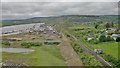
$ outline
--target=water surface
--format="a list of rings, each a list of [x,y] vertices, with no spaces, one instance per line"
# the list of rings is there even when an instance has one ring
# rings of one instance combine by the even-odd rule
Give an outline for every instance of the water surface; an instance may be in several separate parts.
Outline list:
[[[0,48],[0,52],[7,52],[16,53],[20,53],[29,52],[33,52],[34,50],[26,48]]]

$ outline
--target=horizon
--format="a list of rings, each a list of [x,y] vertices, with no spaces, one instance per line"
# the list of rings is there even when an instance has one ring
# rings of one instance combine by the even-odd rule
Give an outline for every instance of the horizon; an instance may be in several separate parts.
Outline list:
[[[27,18],[19,19],[3,19],[0,21],[11,20],[23,20],[35,18],[47,18],[52,17],[56,17],[69,16],[120,16],[118,15],[61,15],[59,16],[39,16]]]
[[[2,5],[2,18],[3,20],[12,19],[10,20],[15,19],[24,19],[34,17],[46,17],[55,16],[70,15],[118,15],[118,2],[38,2],[40,3],[34,2],[33,3],[31,2],[32,3],[28,2],[29,3],[24,2],[20,3],[22,2],[3,2]]]

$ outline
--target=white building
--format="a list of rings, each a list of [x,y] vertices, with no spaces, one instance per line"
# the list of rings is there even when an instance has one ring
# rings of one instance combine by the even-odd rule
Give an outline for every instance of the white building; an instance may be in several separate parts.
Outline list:
[[[112,37],[115,41],[117,38],[118,37],[120,37],[120,34],[112,34],[111,38]]]

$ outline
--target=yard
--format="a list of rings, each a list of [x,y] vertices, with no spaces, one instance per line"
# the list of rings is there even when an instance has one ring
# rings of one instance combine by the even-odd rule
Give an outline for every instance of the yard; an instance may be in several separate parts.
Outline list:
[[[118,59],[118,43],[116,42],[103,42],[105,43],[101,43],[93,45],[93,47],[97,49],[101,49],[107,54],[109,54]]]

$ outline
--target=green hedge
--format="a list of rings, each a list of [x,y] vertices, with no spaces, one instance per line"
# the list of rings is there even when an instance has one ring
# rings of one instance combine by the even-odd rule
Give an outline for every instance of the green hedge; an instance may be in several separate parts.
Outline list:
[[[85,65],[90,66],[102,66],[102,64],[92,56],[88,54],[87,55],[81,47],[79,47],[81,46],[76,43],[71,43],[73,48],[78,55],[81,55],[79,56],[81,60],[82,60]]]
[[[30,48],[32,46],[40,46],[44,45],[40,42],[23,42],[20,44],[26,48]]]
[[[104,53],[100,55],[107,61],[113,64],[114,67],[115,65],[115,68],[119,68],[120,66],[120,60],[119,60],[115,58],[110,55]]]
[[[12,44],[8,41],[2,41],[2,45],[10,46]]]

